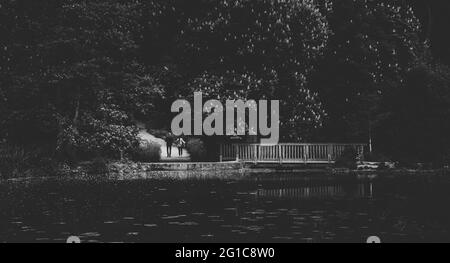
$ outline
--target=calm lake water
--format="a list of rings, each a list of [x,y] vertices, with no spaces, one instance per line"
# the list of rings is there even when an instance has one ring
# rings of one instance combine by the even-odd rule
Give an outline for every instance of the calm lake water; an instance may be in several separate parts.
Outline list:
[[[379,177],[372,179],[359,179],[352,177],[336,179],[318,175],[291,175],[260,176],[239,181],[199,180],[184,181],[144,180],[121,181],[41,180],[0,183],[0,242],[65,242],[70,235],[79,236],[83,242],[364,242],[370,236],[376,235],[386,242],[435,242],[450,241],[450,179],[438,176],[407,176],[388,179]]]

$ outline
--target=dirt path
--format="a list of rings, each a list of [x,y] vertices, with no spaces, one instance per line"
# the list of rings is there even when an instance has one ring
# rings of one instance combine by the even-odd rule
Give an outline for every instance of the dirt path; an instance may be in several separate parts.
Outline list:
[[[190,157],[185,148],[183,151],[183,155],[181,156],[178,155],[178,148],[176,147],[172,147],[172,156],[170,159],[167,155],[166,143],[163,139],[155,137],[149,133],[148,133],[146,129],[139,125],[138,126],[140,129],[138,136],[140,139],[146,141],[151,142],[155,142],[161,145],[161,155],[162,161],[174,161],[172,162],[181,161],[189,161]]]

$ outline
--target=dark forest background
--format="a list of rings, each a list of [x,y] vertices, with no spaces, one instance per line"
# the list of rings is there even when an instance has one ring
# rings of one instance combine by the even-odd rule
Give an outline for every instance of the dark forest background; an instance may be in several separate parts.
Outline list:
[[[247,0],[117,0],[78,1],[70,0],[0,0],[0,139],[6,147],[21,147],[24,152],[32,150],[51,159],[90,159],[100,156],[116,159],[138,146],[136,122],[145,122],[148,129],[167,130],[171,121],[170,105],[175,99],[188,97],[200,89],[209,98],[281,99],[282,140],[288,142],[361,142],[370,144],[374,155],[402,162],[432,162],[438,164],[448,163],[450,155],[450,45],[448,26],[450,22],[450,2],[443,0],[382,1],[362,0],[307,0],[303,1]]]

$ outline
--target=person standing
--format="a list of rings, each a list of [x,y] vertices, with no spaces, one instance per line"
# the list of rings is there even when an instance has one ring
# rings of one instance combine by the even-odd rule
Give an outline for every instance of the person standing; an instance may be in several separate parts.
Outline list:
[[[183,156],[183,150],[185,147],[186,142],[184,140],[182,137],[180,137],[176,140],[176,144],[178,148],[178,152],[180,158],[181,157]]]
[[[165,139],[167,150],[167,157],[169,157],[170,159],[172,152],[172,148],[174,140],[172,134],[173,133],[169,133],[166,137]]]

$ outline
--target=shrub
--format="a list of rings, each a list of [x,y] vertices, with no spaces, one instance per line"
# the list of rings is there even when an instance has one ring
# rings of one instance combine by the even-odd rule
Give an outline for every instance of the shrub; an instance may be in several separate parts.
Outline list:
[[[349,148],[346,148],[341,156],[336,160],[335,165],[335,166],[339,168],[343,168],[356,169],[357,167],[357,160],[358,154],[356,150],[352,147],[347,147]]]
[[[392,160],[385,155],[378,153],[371,152],[373,153],[367,152],[364,156],[364,161],[373,162],[383,162],[381,163],[389,162]]]
[[[36,170],[35,168],[33,174],[45,176],[51,176],[58,175],[59,173],[59,164],[56,160],[56,159],[48,157],[43,157],[45,158],[40,158],[39,162]]]
[[[446,153],[443,159],[443,166],[446,167],[447,165],[447,168],[450,164],[450,153]]]
[[[143,143],[132,151],[131,156],[132,160],[136,162],[159,162],[161,159],[161,145],[155,142],[147,142]]]
[[[186,147],[188,152],[190,155],[192,161],[197,161],[195,162],[202,161],[206,161],[208,158],[207,154],[207,150],[205,146],[205,143],[200,139],[194,138],[196,139],[192,139],[188,140]]]
[[[89,174],[100,175],[107,174],[109,171],[108,166],[108,162],[106,159],[99,157],[93,160],[88,167],[88,172]]]
[[[0,177],[5,178],[13,178],[25,176],[47,176],[56,174],[56,163],[54,159],[50,157],[43,151],[37,148],[24,148],[24,147],[6,144],[0,144]]]
[[[378,166],[377,170],[379,170],[383,171],[384,170],[388,170],[389,168],[386,164],[385,162],[381,162]]]
[[[127,115],[120,111],[111,110],[106,107],[101,107],[101,114],[84,114],[80,120],[79,124],[75,126],[66,119],[62,118],[59,121],[62,128],[59,133],[57,139],[57,152],[64,161],[68,160],[74,163],[81,161],[91,160],[99,155],[111,158],[120,158],[122,153],[128,151],[133,148],[133,145],[137,144],[138,129],[133,125],[127,122]]]
[[[30,160],[34,158],[22,148],[14,146],[8,145],[0,145],[0,173],[2,178],[6,178],[15,177],[19,175],[25,171],[29,165]]]

